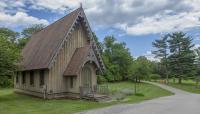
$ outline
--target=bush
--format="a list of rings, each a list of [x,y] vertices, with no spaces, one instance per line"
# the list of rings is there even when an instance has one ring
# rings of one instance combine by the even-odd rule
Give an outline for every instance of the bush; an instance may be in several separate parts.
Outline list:
[[[107,82],[106,78],[104,76],[98,75],[97,78],[97,83],[100,84]]]
[[[150,76],[150,79],[154,80],[158,80],[161,76],[158,74],[150,74],[149,78]]]
[[[7,87],[13,87],[14,83],[13,85],[13,78],[11,78],[8,76],[0,76],[0,87],[4,87],[2,88]]]

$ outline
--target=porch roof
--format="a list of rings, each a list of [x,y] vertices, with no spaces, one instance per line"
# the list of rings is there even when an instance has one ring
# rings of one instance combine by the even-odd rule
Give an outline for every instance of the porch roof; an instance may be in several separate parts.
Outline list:
[[[85,62],[88,55],[91,47],[89,46],[84,46],[86,47],[77,48],[75,51],[74,55],[73,55],[71,60],[66,69],[63,75],[66,76],[77,76],[77,73],[84,62]]]

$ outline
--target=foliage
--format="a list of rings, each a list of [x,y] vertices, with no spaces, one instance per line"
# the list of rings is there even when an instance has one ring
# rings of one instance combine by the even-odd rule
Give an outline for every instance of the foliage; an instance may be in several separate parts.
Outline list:
[[[159,74],[150,74],[149,78],[150,76],[150,79],[157,80],[161,77]]]
[[[195,53],[196,57],[195,61],[196,69],[196,74],[197,78],[200,78],[200,48],[199,46],[196,50],[195,48]]]
[[[7,28],[0,28],[0,36],[3,37],[7,38],[8,41],[12,43],[14,43],[19,36],[19,33],[13,31]]]
[[[152,52],[154,53],[154,54],[161,59],[160,62],[160,67],[162,72],[158,73],[162,76],[160,77],[164,77],[168,78],[168,74],[170,74],[169,78],[170,77],[174,77],[179,78],[179,83],[181,83],[181,81],[183,78],[187,78],[191,77],[195,75],[195,72],[198,72],[198,68],[196,67],[199,65],[195,65],[195,55],[193,49],[194,45],[192,42],[192,38],[184,33],[182,32],[173,32],[175,33],[168,34],[152,43],[154,47],[156,47],[157,50]],[[196,60],[196,64],[200,64],[198,62],[200,59],[198,61],[198,56]]]
[[[18,39],[18,44],[21,48],[22,49],[24,47],[31,37],[31,36],[40,31],[46,26],[42,24],[36,24],[34,25],[33,25],[27,28],[23,29],[23,31],[21,33],[22,37]]]
[[[104,76],[98,75],[97,78],[97,83],[100,84],[107,82],[107,81]]]
[[[168,40],[169,44],[170,54],[169,59],[169,63],[170,69],[172,74],[179,78],[179,83],[181,83],[183,77],[193,76],[195,72],[194,71],[195,68],[194,63],[195,57],[194,53],[192,49],[194,45],[192,43],[192,38],[188,37],[185,33],[181,32],[176,32],[169,35],[170,39]]]
[[[152,43],[153,47],[157,48],[157,50],[155,51],[153,51],[153,54],[157,55],[155,57],[159,58],[161,59],[161,63],[162,67],[164,70],[164,74],[168,81],[168,58],[167,58],[169,54],[168,53],[168,46],[167,42],[169,35],[167,34],[168,35],[163,35],[165,36],[158,40],[154,40],[156,41]]]
[[[133,59],[129,51],[129,49],[125,47],[126,45],[126,44],[122,42],[122,43],[117,42],[116,39],[112,36],[107,36],[106,38],[105,36],[104,42],[103,59],[107,70],[106,71],[104,77],[109,81],[115,81],[128,80],[129,70],[130,66],[131,67]]]
[[[10,41],[9,35],[5,35],[1,34],[0,39],[0,48],[1,46],[0,51],[0,86],[2,87],[6,87],[14,85],[12,83],[12,77],[14,73],[14,72],[17,68],[17,65],[16,65],[19,59],[20,59],[19,50],[16,44],[13,43],[13,41]]]
[[[135,80],[136,82],[140,82],[141,79],[149,80],[149,74],[151,74],[152,70],[151,63],[146,57],[142,56],[138,57],[133,63],[132,66],[131,70],[132,69],[131,75],[132,74],[130,78],[131,80]]]
[[[40,24],[37,24],[33,25],[29,27],[24,29],[21,34],[23,35],[23,37],[27,38],[31,38],[32,35],[42,30],[45,26],[46,25]]]

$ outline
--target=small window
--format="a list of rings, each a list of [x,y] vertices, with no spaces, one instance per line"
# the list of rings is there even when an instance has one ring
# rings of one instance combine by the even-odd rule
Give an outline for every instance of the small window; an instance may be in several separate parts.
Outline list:
[[[30,71],[30,85],[34,85],[34,71]]]
[[[73,83],[73,77],[70,77],[70,86],[72,89],[74,84]]]
[[[22,84],[25,84],[26,82],[26,72],[24,70],[22,73]]]
[[[19,83],[19,72],[16,72],[16,83]]]
[[[40,86],[43,86],[44,84],[44,70],[41,70],[40,73]]]

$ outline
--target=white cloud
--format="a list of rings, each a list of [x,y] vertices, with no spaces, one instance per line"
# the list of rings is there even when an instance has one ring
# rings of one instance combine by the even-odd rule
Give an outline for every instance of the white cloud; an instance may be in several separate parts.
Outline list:
[[[191,49],[193,50],[198,49],[200,46],[200,44],[195,44],[193,48]]]
[[[147,51],[144,55],[148,60],[153,61],[160,61],[160,59],[155,57],[154,53],[153,55],[151,51]]]
[[[29,0],[29,3],[31,3],[31,6],[30,7],[34,9],[40,9],[38,10],[45,9],[55,12],[59,13],[63,13],[67,11],[69,9],[73,9],[79,6],[80,0]]]
[[[42,19],[35,18],[37,17],[30,16],[27,14],[23,12],[18,12],[14,15],[4,13],[0,12],[0,26],[15,28],[20,27],[25,27],[29,25],[36,24],[43,24],[47,25],[50,23],[46,20]]]
[[[176,15],[156,15],[152,17],[150,17],[142,18],[140,23],[133,25],[127,25],[123,24],[119,27],[124,30],[129,34],[134,35],[140,35],[149,34],[154,33],[152,34],[167,32],[179,31],[196,27],[199,27],[200,25],[200,19],[199,21],[200,16],[200,12],[191,12],[187,13],[186,12]]]
[[[118,0],[116,3],[116,0],[18,0],[14,2],[6,0],[2,0],[0,3],[0,12],[12,14],[19,12],[28,12],[25,10],[32,10],[30,9],[50,11],[54,12],[66,14],[70,10],[79,7],[80,2],[82,2],[89,21],[94,28],[102,27],[109,28],[113,27],[118,29],[130,35],[136,35],[153,34],[165,32],[170,32],[176,30],[187,30],[195,27],[199,27],[200,21],[200,10],[199,3],[200,5],[200,0]]]

